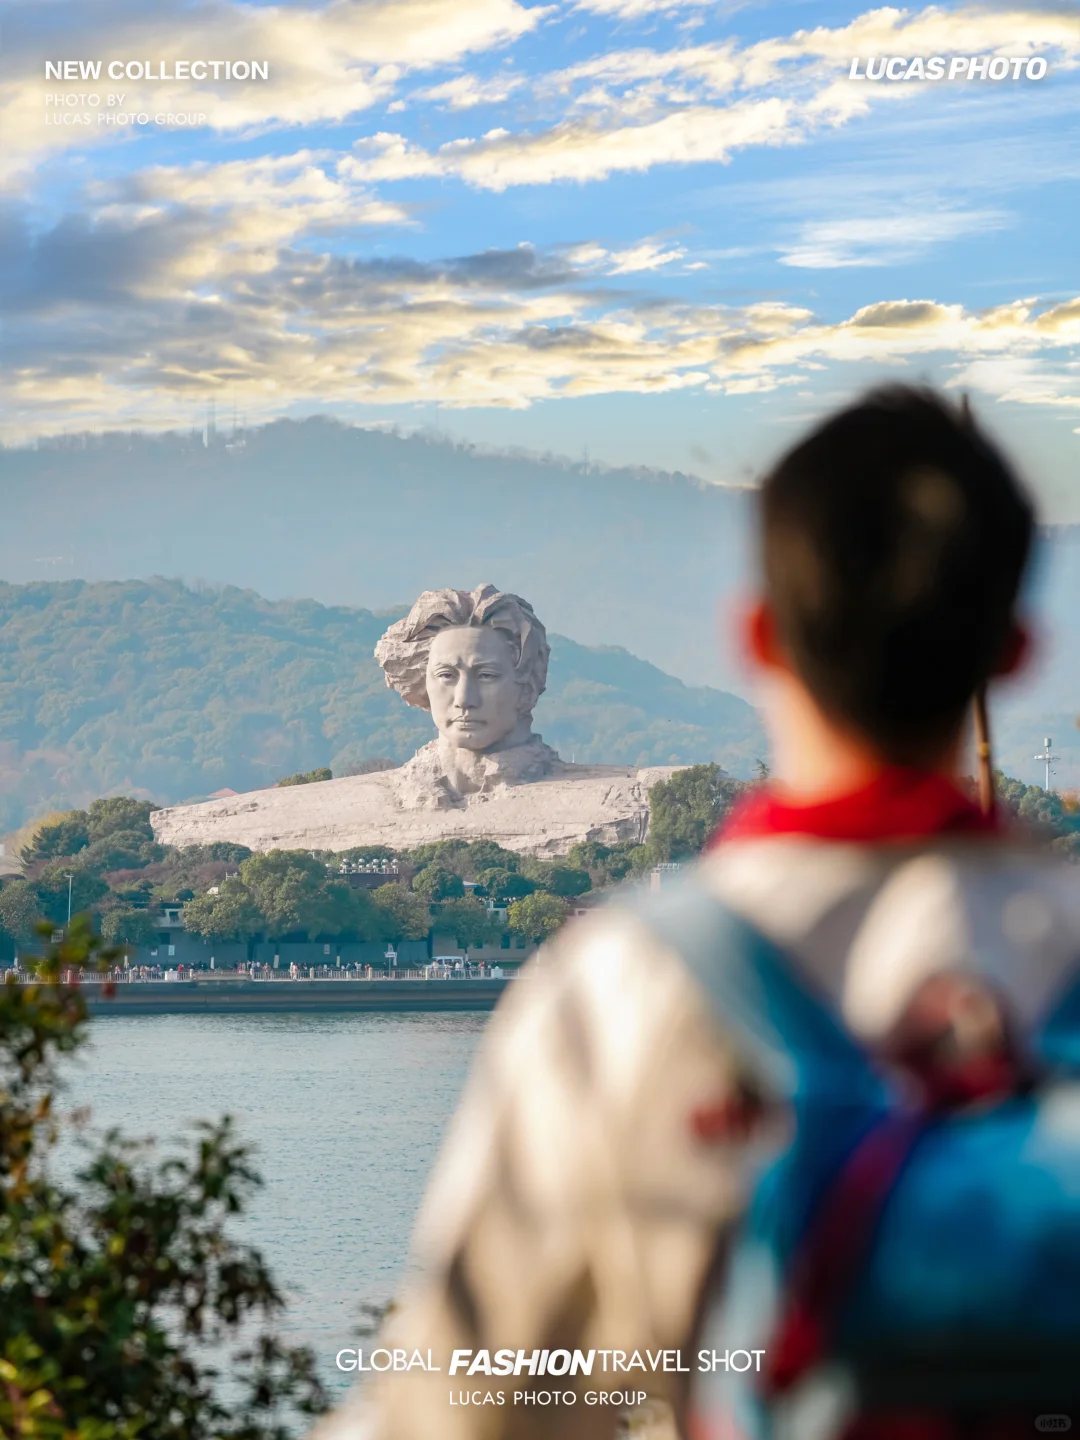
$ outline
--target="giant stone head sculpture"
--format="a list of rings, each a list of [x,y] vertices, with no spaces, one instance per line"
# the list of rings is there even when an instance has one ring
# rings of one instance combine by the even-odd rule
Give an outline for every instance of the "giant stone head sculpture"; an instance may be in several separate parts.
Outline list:
[[[430,710],[442,740],[463,749],[481,752],[524,741],[530,735],[532,711],[545,688],[549,653],[545,631],[529,604],[518,596],[485,584],[471,592],[449,589],[423,592],[406,617],[389,627],[375,648],[375,656],[385,673],[387,684],[398,691],[408,704]]]

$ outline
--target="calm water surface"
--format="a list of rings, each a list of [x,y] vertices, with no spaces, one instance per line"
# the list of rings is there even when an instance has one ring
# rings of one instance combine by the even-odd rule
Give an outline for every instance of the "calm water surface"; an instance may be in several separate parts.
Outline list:
[[[361,1302],[381,1303],[391,1297],[403,1269],[413,1214],[487,1016],[482,1014],[352,1015],[95,1016],[91,1026],[92,1045],[69,1066],[68,1103],[91,1106],[95,1125],[119,1125],[129,1136],[152,1136],[164,1146],[194,1120],[231,1113],[243,1137],[254,1144],[265,1185],[241,1225],[242,1237],[261,1248],[291,1300],[287,1330],[316,1349],[327,1379],[337,1349],[357,1342],[353,1333]]]

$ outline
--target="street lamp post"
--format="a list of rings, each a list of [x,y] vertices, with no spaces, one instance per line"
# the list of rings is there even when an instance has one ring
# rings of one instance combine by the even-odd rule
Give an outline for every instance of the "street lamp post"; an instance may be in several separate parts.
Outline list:
[[[396,968],[397,964],[397,953],[391,944],[389,944],[383,958],[386,958],[388,974],[391,966]]]
[[[72,897],[73,873],[69,872],[64,877],[68,879],[69,885],[68,908],[67,913],[67,925],[70,930],[72,914]]]

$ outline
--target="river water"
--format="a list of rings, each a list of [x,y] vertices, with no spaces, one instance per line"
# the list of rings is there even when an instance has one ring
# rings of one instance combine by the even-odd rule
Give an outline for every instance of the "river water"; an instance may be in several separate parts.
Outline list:
[[[382,1304],[392,1296],[403,1269],[413,1214],[487,1016],[482,1014],[353,1014],[94,1016],[89,1047],[68,1064],[67,1106],[90,1106],[95,1126],[118,1126],[133,1137],[151,1136],[164,1149],[194,1121],[229,1113],[236,1118],[241,1136],[254,1144],[265,1187],[237,1228],[239,1237],[260,1247],[290,1300],[287,1333],[315,1348],[325,1380],[347,1382],[334,1372],[333,1357],[344,1346],[355,1345],[360,1303]]]

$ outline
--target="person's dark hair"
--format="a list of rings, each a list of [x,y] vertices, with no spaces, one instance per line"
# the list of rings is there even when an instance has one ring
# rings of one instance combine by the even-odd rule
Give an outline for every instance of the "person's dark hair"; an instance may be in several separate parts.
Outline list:
[[[854,405],[830,417],[783,457],[763,483],[761,501],[764,577],[781,639],[795,668],[827,715],[852,727],[896,763],[919,763],[950,737],[978,687],[987,680],[1003,656],[1032,540],[1033,507],[1008,462],[972,421],[970,413],[928,390],[893,386],[872,391]]]

